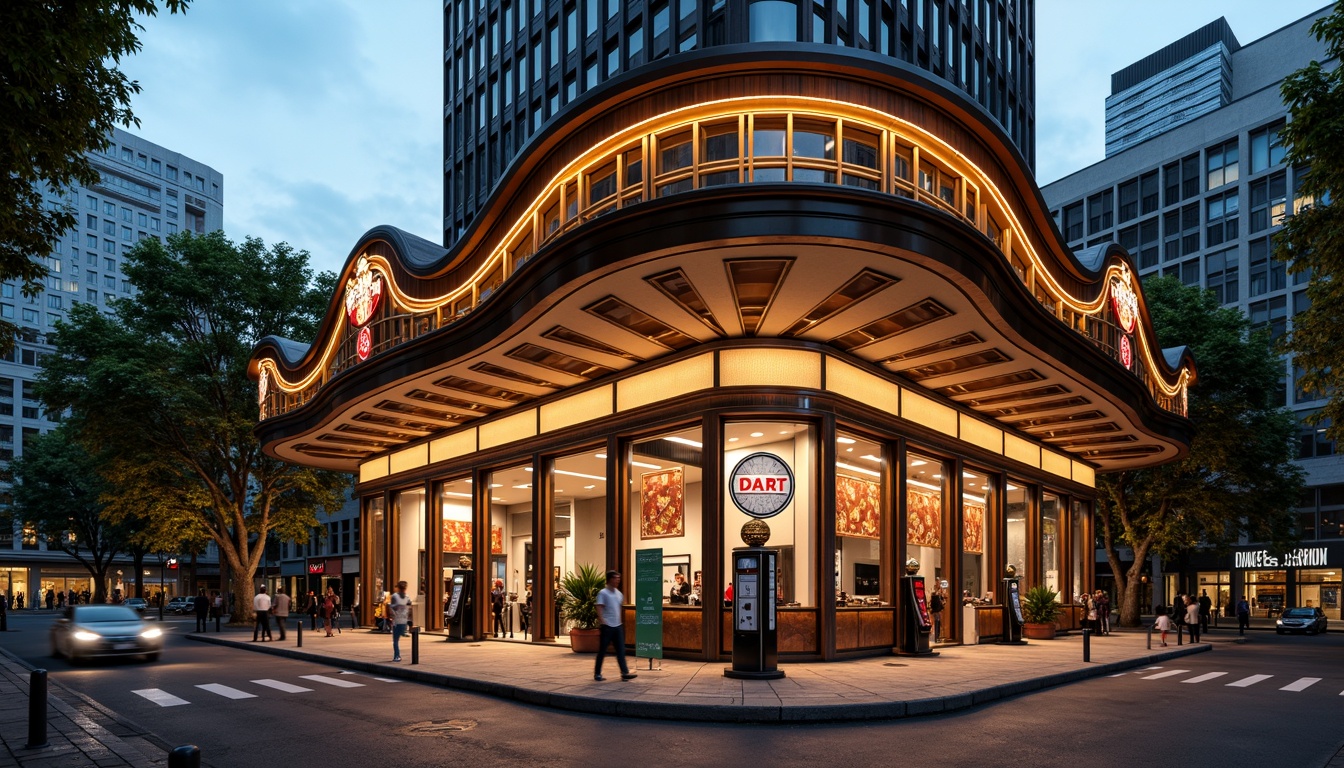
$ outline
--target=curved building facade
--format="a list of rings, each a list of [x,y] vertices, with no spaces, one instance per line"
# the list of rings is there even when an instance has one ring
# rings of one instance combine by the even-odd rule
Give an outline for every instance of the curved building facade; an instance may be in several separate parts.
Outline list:
[[[1064,247],[1021,155],[996,121],[961,89],[917,67],[863,50],[763,42],[692,50],[634,69],[585,93],[531,137],[450,250],[392,228],[375,228],[355,244],[327,316],[311,345],[268,338],[254,354],[264,450],[278,459],[357,473],[362,504],[362,617],[391,583],[408,580],[422,627],[442,629],[448,610],[465,610],[483,635],[491,580],[506,585],[508,629],[516,639],[552,643],[566,635],[553,598],[557,577],[587,563],[633,573],[636,551],[659,547],[669,584],[679,570],[694,587],[691,598],[665,600],[662,635],[668,655],[715,659],[730,652],[732,636],[723,599],[745,515],[726,493],[730,472],[748,454],[768,452],[792,470],[795,494],[770,525],[782,568],[776,590],[782,659],[830,659],[889,651],[902,642],[900,577],[906,561],[951,598],[937,628],[944,642],[971,642],[1003,634],[1000,575],[1011,564],[1027,583],[1052,586],[1068,599],[1093,584],[1091,506],[1096,472],[1161,463],[1184,455],[1191,435],[1184,408],[1194,366],[1184,352],[1159,350],[1129,257],[1115,245],[1075,255]],[[476,566],[471,605],[449,601],[464,556]]]

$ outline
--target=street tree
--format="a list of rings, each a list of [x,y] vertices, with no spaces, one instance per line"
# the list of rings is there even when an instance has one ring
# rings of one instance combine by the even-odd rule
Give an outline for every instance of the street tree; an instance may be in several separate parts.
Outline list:
[[[12,514],[46,540],[48,547],[68,554],[87,570],[94,585],[92,590],[94,602],[105,602],[113,559],[127,550],[131,532],[128,526],[113,521],[103,514],[107,484],[99,473],[100,458],[91,454],[78,441],[71,439],[71,428],[68,422],[49,432],[26,439],[23,454],[12,463],[14,506]],[[41,595],[32,594],[34,606]]]
[[[1334,12],[1312,23],[1311,33],[1326,45],[1329,64],[1314,61],[1284,80],[1281,91],[1292,118],[1281,131],[1288,164],[1308,169],[1295,196],[1293,214],[1287,218],[1282,231],[1275,238],[1275,257],[1287,262],[1290,274],[1310,277],[1306,290],[1310,307],[1294,314],[1292,331],[1285,346],[1304,373],[1297,386],[1327,396],[1327,403],[1315,417],[1332,440],[1344,440],[1344,347],[1339,340],[1340,318],[1344,316],[1344,211],[1339,198],[1344,189],[1344,118],[1344,70],[1338,65],[1344,52],[1344,4],[1336,4]]]
[[[1196,428],[1189,452],[1182,460],[1147,469],[1119,471],[1098,476],[1097,527],[1114,577],[1121,625],[1138,626],[1142,577],[1147,558],[1155,553],[1167,557],[1198,548],[1224,549],[1245,533],[1255,540],[1283,543],[1291,540],[1292,510],[1302,490],[1302,471],[1295,463],[1296,419],[1288,409],[1277,406],[1284,368],[1265,330],[1252,332],[1246,317],[1239,309],[1222,307],[1214,294],[1166,277],[1145,281],[1145,295],[1160,348],[1190,346],[1199,373],[1188,394],[1188,415]],[[1120,547],[1128,547],[1134,555],[1128,567],[1121,560]]]
[[[334,276],[327,272],[314,278],[306,253],[281,244],[269,248],[253,237],[237,245],[220,232],[198,236],[181,232],[164,242],[145,238],[127,254],[123,270],[136,289],[135,296],[118,301],[110,317],[90,305],[77,306],[51,337],[55,351],[46,358],[37,391],[48,408],[81,416],[81,440],[119,458],[109,472],[136,490],[132,496],[154,514],[183,516],[201,527],[218,547],[234,599],[233,621],[250,620],[255,574],[269,532],[285,537],[306,537],[319,509],[337,509],[349,476],[286,464],[263,454],[253,432],[258,420],[256,388],[246,375],[252,348],[265,335],[312,339],[334,288]],[[138,479],[126,475],[130,461],[140,466]]]
[[[47,273],[44,259],[53,242],[78,224],[73,204],[50,209],[44,205],[43,191],[59,195],[72,184],[93,185],[101,177],[85,154],[105,147],[114,125],[137,126],[129,101],[141,88],[116,68],[122,58],[140,50],[138,15],[155,16],[159,3],[154,0],[86,0],[59,2],[36,0],[8,0],[0,5],[0,128],[0,283],[18,279],[25,295],[36,296]],[[0,319],[0,352],[12,348],[16,326]],[[184,12],[190,0],[167,0],[162,4],[172,13]]]

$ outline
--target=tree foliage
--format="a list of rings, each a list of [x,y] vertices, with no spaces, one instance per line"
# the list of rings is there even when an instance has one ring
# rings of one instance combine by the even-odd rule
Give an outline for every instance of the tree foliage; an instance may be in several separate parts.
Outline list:
[[[93,599],[100,603],[107,597],[108,575],[113,559],[127,550],[133,530],[130,526],[113,521],[103,514],[107,486],[98,470],[101,461],[72,438],[72,425],[68,423],[26,441],[23,455],[14,461],[14,514],[47,542],[48,547],[69,554],[88,571],[94,584]]]
[[[236,245],[219,232],[202,236],[180,233],[163,242],[144,239],[126,256],[124,271],[137,290],[134,297],[118,301],[111,317],[86,304],[74,308],[52,337],[56,352],[45,361],[37,392],[50,411],[70,410],[81,418],[81,440],[112,457],[105,472],[117,480],[122,495],[108,503],[112,516],[145,515],[204,533],[219,547],[223,567],[230,573],[238,621],[249,617],[254,577],[268,533],[305,539],[319,509],[340,507],[349,476],[290,465],[263,455],[253,432],[257,424],[256,388],[246,375],[253,345],[268,334],[311,339],[326,307],[334,277],[312,275],[306,253],[282,244],[268,248],[255,238]]]
[[[131,112],[130,97],[141,89],[115,67],[123,57],[139,51],[137,14],[156,15],[156,0],[8,0],[0,5],[0,126],[0,282],[19,279],[26,295],[36,295],[47,272],[44,259],[53,242],[78,224],[73,205],[50,209],[43,204],[43,191],[59,194],[72,184],[94,185],[101,177],[84,153],[104,148],[114,125],[139,125]],[[11,348],[16,327],[0,320],[0,350]],[[190,0],[165,0],[164,6],[172,12],[185,11]]]
[[[1296,198],[1307,201],[1290,216],[1275,241],[1275,257],[1288,262],[1289,273],[1310,276],[1307,293],[1311,308],[1293,315],[1294,328],[1285,346],[1305,373],[1298,383],[1303,389],[1328,395],[1328,402],[1319,415],[1330,439],[1344,440],[1344,346],[1339,342],[1340,319],[1344,317],[1344,211],[1338,198],[1344,191],[1344,75],[1339,63],[1344,52],[1344,4],[1337,4],[1333,13],[1314,22],[1311,32],[1325,44],[1331,62],[1327,67],[1316,61],[1285,79],[1281,91],[1292,118],[1281,132],[1290,165],[1309,167]]]
[[[1160,347],[1190,346],[1199,376],[1188,396],[1188,413],[1196,429],[1189,453],[1184,459],[1152,468],[1111,473],[1098,476],[1097,522],[1117,585],[1122,624],[1137,624],[1140,576],[1150,554],[1169,556],[1196,548],[1225,548],[1244,534],[1255,540],[1282,543],[1291,539],[1292,513],[1303,483],[1301,469],[1293,463],[1297,420],[1289,410],[1273,405],[1282,386],[1283,363],[1273,349],[1266,331],[1251,333],[1246,316],[1238,309],[1221,307],[1215,295],[1166,276],[1145,282],[1145,294]],[[1117,550],[1123,545],[1133,550],[1133,561],[1126,571]]]

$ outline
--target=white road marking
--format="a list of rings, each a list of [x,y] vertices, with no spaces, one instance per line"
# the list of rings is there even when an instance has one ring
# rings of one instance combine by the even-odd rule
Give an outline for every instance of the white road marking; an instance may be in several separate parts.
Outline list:
[[[194,686],[196,687],[229,699],[238,699],[255,698],[256,695],[227,686],[220,684],[205,684]]]
[[[1183,683],[1191,684],[1203,682],[1227,675],[1227,672],[1211,672],[1181,681]]]
[[[1188,672],[1191,670],[1178,669],[1176,670],[1169,670],[1141,678],[1145,680],[1151,680],[1164,678]]]
[[[1228,684],[1227,687],[1248,687],[1257,683],[1268,679],[1272,677],[1272,675],[1253,675]]]
[[[364,684],[322,675],[305,675],[300,678],[338,687],[352,688],[355,687],[364,687]]]
[[[383,682],[390,683],[398,683],[402,682],[401,680],[389,678],[379,677],[374,677],[373,679]]]
[[[296,693],[311,692],[313,689],[287,683],[272,679],[251,680],[252,683],[271,688],[288,693]]]
[[[162,707],[185,705],[190,704],[190,702],[170,694],[163,690],[155,688],[156,689],[149,689],[133,690],[132,692]]]
[[[1322,678],[1304,677],[1291,684],[1278,689],[1282,691],[1299,692],[1321,681]]]

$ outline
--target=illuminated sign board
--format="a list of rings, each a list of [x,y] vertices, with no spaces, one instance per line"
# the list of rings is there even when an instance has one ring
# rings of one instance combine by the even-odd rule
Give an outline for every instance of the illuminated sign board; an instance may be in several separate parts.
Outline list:
[[[1300,547],[1276,556],[1266,549],[1234,553],[1234,569],[1273,569],[1291,567],[1323,567],[1328,565],[1328,547]]]
[[[777,455],[758,451],[745,457],[737,463],[730,476],[730,494],[734,503],[743,513],[758,519],[766,519],[779,514],[791,502],[794,491],[794,477],[788,465]]]

